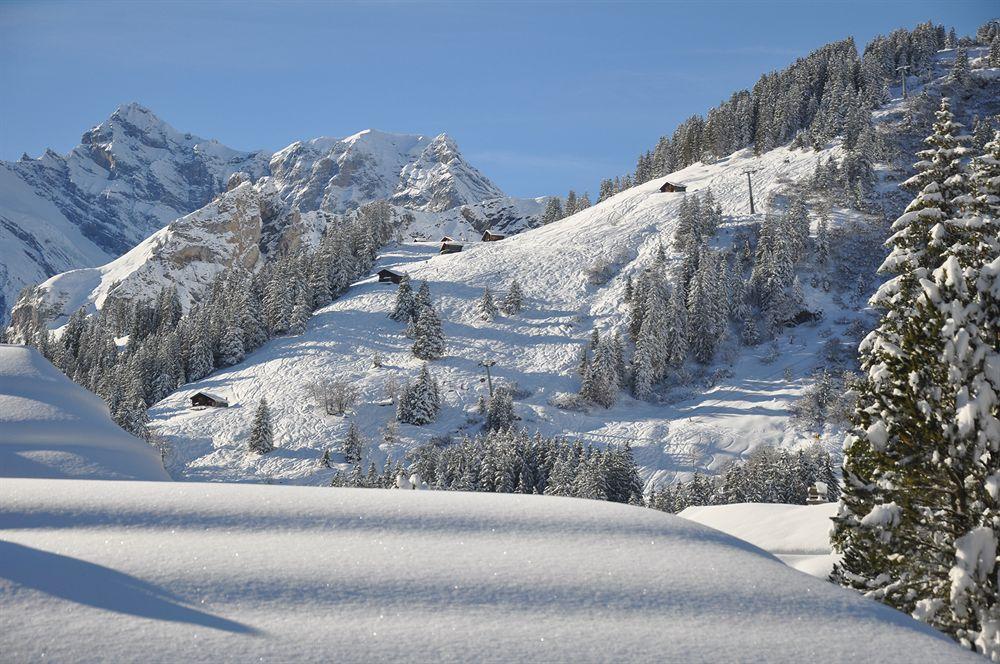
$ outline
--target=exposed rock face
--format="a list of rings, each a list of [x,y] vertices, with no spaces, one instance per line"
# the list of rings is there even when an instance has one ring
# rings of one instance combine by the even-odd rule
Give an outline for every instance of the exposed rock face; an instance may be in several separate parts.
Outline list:
[[[19,328],[37,311],[53,325],[59,325],[78,308],[99,309],[109,299],[155,298],[164,286],[175,285],[183,307],[187,309],[222,270],[235,265],[252,272],[258,268],[261,259],[260,246],[262,225],[260,192],[247,181],[221,195],[200,210],[177,220],[154,234],[119,258],[101,267],[75,270],[56,275],[24,295],[12,312],[12,327]]]
[[[236,151],[215,142],[178,132],[137,103],[119,107],[106,121],[82,134],[81,143],[66,156],[49,151],[36,160],[25,157],[15,163],[0,163],[0,245],[6,248],[0,256],[0,321],[5,317],[9,304],[20,289],[63,270],[98,265],[120,255],[174,219],[206,205],[226,184],[227,178],[236,171],[245,171],[251,179],[266,174],[270,153]]]

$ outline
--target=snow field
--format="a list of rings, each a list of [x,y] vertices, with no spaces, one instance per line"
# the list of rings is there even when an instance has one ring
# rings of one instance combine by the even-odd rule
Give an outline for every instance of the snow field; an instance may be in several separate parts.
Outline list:
[[[0,569],[0,648],[11,661],[119,661],[135,659],[138,647],[149,661],[541,661],[629,661],[910,662],[978,661],[944,637],[892,610],[786,567],[761,549],[672,515],[609,503],[536,496],[216,484],[16,480],[0,483],[0,548],[4,564]]]

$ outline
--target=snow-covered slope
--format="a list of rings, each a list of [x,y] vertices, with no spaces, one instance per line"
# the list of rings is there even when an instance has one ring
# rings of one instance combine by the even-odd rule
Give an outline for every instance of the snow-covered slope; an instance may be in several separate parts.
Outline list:
[[[4,319],[21,288],[68,269],[98,265],[120,255],[175,218],[204,206],[223,188],[230,174],[242,170],[256,177],[266,174],[269,153],[235,151],[214,141],[178,132],[145,108],[133,102],[119,107],[107,120],[83,134],[80,145],[64,156],[50,150],[36,160],[25,156],[16,163],[0,162],[0,271],[0,320]]]
[[[83,135],[82,144],[65,157],[48,152],[41,158],[0,165],[0,311],[1,322],[21,288],[66,270],[98,266],[120,256],[155,231],[188,212],[199,211],[193,222],[205,221],[207,232],[225,221],[213,219],[213,197],[226,189],[230,176],[239,171],[241,180],[254,183],[262,203],[266,203],[267,238],[284,233],[289,223],[319,219],[318,212],[343,213],[375,200],[385,200],[416,217],[411,232],[476,236],[487,227],[509,233],[538,225],[545,199],[511,199],[463,158],[453,140],[445,134],[432,138],[367,130],[346,138],[321,138],[295,143],[272,155],[263,152],[243,153],[177,131],[140,106],[131,103],[116,110],[109,120]],[[73,313],[60,303],[101,302],[109,288],[82,290],[96,285],[95,276],[119,269],[120,264],[50,282],[22,303],[53,311],[55,319]],[[163,274],[154,291],[172,283],[189,292],[198,290],[155,256],[142,251],[125,261],[131,265],[144,258],[158,264],[135,269]],[[203,246],[198,238],[191,252]]]
[[[111,421],[107,408],[100,398],[73,383],[32,348],[0,344],[0,478],[22,477],[157,480],[169,479],[155,450],[144,442],[126,433]]]
[[[0,649],[10,661],[335,661],[426,661],[907,662],[980,661],[938,633],[902,614],[846,590],[791,570],[762,550],[684,519],[636,507],[554,497],[324,488],[120,482],[9,480],[0,483],[0,599]]]
[[[831,519],[837,513],[837,502],[814,505],[798,505],[755,503],[689,507],[682,511],[679,516],[716,529],[745,541],[769,552],[793,568],[824,579],[828,578],[837,556],[832,553],[829,535],[832,525]]]
[[[260,193],[247,181],[223,194],[201,209],[175,221],[151,236],[122,256],[100,267],[78,269],[58,274],[39,285],[31,297],[22,299],[12,311],[12,322],[15,326],[32,315],[32,309],[41,310],[52,324],[62,324],[67,316],[82,306],[90,311],[102,307],[109,296],[127,299],[136,297],[155,298],[166,284],[176,284],[180,301],[186,309],[223,269],[236,265],[252,271],[257,267],[261,255],[259,247],[263,225]]]
[[[779,340],[778,358],[768,364],[769,349],[762,346],[734,357],[730,376],[670,403],[652,404],[624,396],[616,407],[583,413],[562,411],[548,402],[557,393],[578,390],[578,350],[596,326],[606,333],[623,325],[627,317],[623,294],[627,275],[637,276],[650,264],[661,241],[669,247],[682,195],[659,193],[662,178],[634,188],[561,221],[496,242],[468,244],[462,253],[441,256],[434,243],[406,243],[387,250],[377,265],[405,271],[416,281],[427,280],[444,322],[447,356],[431,365],[441,384],[445,407],[437,422],[424,427],[401,426],[399,443],[372,447],[371,456],[376,462],[440,435],[474,433],[467,421],[485,387],[480,360],[494,359],[494,379],[518,384],[523,393],[516,407],[524,427],[601,443],[630,442],[647,479],[663,479],[719,465],[760,443],[785,443],[790,403],[800,394],[803,378],[814,363],[822,334],[840,332],[848,322],[835,315],[813,328],[801,328]],[[324,415],[309,397],[310,384],[333,378],[348,380],[361,391],[355,419],[371,440],[381,440],[380,430],[394,417],[394,408],[376,405],[384,401],[386,382],[411,379],[421,363],[412,355],[403,324],[389,320],[396,288],[369,278],[314,316],[305,335],[272,340],[242,363],[182,389],[150,410],[154,428],[174,443],[177,473],[191,478],[326,483],[331,471],[318,467],[316,460],[345,434],[348,420]],[[779,149],[757,157],[745,151],[712,165],[694,165],[671,176],[688,184],[690,193],[711,187],[728,218],[719,235],[723,244],[748,221],[745,169],[752,164],[759,169],[756,194],[760,201],[783,183],[811,173],[818,155],[810,151]],[[484,286],[500,292],[516,277],[528,296],[526,312],[489,323],[479,320],[475,305]],[[243,452],[254,406],[263,395],[272,403],[278,451],[263,457],[249,457]],[[236,407],[220,411],[188,411],[187,398],[198,389],[227,391]],[[590,283],[586,269],[602,261],[614,265],[614,277],[600,286]],[[384,366],[372,369],[371,354],[381,352]],[[821,293],[809,293],[822,306]]]

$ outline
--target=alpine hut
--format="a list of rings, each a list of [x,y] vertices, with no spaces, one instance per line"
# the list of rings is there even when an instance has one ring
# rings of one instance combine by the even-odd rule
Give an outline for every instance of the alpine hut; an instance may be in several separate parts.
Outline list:
[[[448,254],[461,252],[463,248],[463,245],[458,243],[452,242],[443,242],[439,254]]]
[[[667,181],[658,189],[662,193],[671,193],[686,192],[686,185]]]
[[[399,284],[403,279],[405,275],[393,271],[388,269],[382,269],[377,272],[378,278],[378,282],[382,283],[389,282],[396,284]]]
[[[496,233],[486,230],[482,236],[482,242],[488,242],[497,241],[505,239],[507,236],[503,234]]]
[[[226,398],[216,394],[202,391],[198,391],[190,397],[192,408],[197,407],[209,407],[224,408],[230,406]]]

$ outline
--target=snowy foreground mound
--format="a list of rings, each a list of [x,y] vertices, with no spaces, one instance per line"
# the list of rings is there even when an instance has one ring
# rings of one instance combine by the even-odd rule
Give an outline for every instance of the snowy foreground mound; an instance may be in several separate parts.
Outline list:
[[[790,569],[764,551],[717,531],[660,512],[608,503],[538,496],[222,484],[15,480],[0,483],[0,601],[3,605],[0,650],[8,660],[105,661],[250,661],[572,661],[939,662],[980,660],[905,615]]]
[[[726,505],[689,507],[680,513],[682,517],[724,532],[766,550],[790,566],[823,579],[828,577],[836,560],[836,555],[831,552],[829,533],[832,525],[831,519],[836,513],[838,504],[800,505],[757,503],[743,503]]]
[[[163,480],[169,479],[154,449],[121,429],[110,419],[107,407],[100,398],[72,382],[32,348],[0,344],[0,477],[77,478]]]

